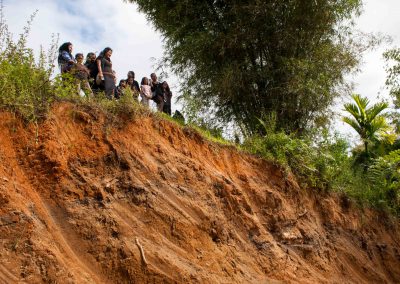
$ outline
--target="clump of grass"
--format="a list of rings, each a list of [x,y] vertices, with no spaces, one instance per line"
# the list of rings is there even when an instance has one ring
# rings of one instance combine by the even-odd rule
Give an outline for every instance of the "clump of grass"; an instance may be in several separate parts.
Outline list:
[[[122,128],[137,117],[147,117],[153,115],[150,109],[140,104],[137,99],[127,94],[126,94],[117,100],[115,99],[111,100],[107,98],[103,92],[101,92],[96,94],[94,98],[80,97],[72,100],[76,110],[82,111],[89,114],[96,119],[101,116],[105,117],[106,127],[110,129],[114,127],[118,128]]]
[[[198,132],[203,137],[207,140],[221,145],[230,146],[236,146],[235,143],[224,138],[220,135],[215,136],[215,135],[211,130],[204,127],[201,127],[197,125],[193,124],[190,124],[186,126]]]
[[[122,96],[117,100],[110,100],[105,97],[104,93],[99,93],[96,97],[92,102],[96,104],[106,112],[109,116],[122,117],[126,119],[130,119],[138,115],[148,115],[150,111],[147,107],[145,107],[138,102],[138,100],[128,93]]]

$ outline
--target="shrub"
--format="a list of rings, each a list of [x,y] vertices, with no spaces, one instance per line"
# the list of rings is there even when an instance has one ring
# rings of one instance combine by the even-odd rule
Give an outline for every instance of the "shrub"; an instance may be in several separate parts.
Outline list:
[[[333,137],[325,136],[321,142],[314,142],[310,139],[301,139],[281,132],[273,133],[269,131],[266,136],[257,136],[247,139],[244,143],[244,148],[269,160],[271,160],[275,163],[294,173],[302,184],[308,187],[317,188],[327,190],[331,189],[342,190],[347,183],[346,178],[351,175],[350,160],[346,153],[347,145],[346,141],[337,137]]]
[[[122,117],[126,119],[129,119],[133,117],[137,114],[146,114],[150,112],[148,108],[140,104],[136,98],[134,98],[131,92],[128,92],[123,95],[117,100],[111,100],[107,99],[104,93],[97,95],[94,103],[99,105],[110,117]]]
[[[400,150],[395,150],[382,157],[376,158],[368,171],[368,180],[370,183],[371,188],[370,199],[376,205],[380,207],[386,208],[398,214],[400,213]]]
[[[19,36],[18,40],[14,41],[3,16],[3,12],[1,9],[0,36],[0,73],[0,106],[20,114],[29,121],[34,121],[44,116],[55,97],[54,87],[58,84],[52,84],[51,77],[54,67],[53,62],[55,61],[57,50],[57,39],[53,36],[50,49],[46,52],[41,49],[39,58],[36,62],[33,50],[26,47],[27,40],[29,33],[31,24],[36,13],[33,13],[23,32]]]

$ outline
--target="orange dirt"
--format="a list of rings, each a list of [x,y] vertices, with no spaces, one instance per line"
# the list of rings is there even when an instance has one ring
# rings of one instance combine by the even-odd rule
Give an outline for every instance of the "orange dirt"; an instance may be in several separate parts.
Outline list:
[[[361,210],[346,199],[299,188],[294,178],[268,162],[240,152],[232,148],[207,142],[193,130],[181,128],[170,122],[151,117],[138,117],[132,120],[107,121],[103,114],[64,103],[55,106],[51,115],[36,131],[34,126],[25,127],[23,123],[8,113],[0,112],[0,283],[366,283],[400,283],[400,233],[398,221],[369,210]],[[142,259],[140,246],[145,254]]]

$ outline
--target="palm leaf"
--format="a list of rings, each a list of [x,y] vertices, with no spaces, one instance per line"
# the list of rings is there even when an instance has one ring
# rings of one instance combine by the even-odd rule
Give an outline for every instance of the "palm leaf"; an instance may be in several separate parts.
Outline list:
[[[382,141],[386,140],[387,141],[391,144],[395,141],[391,142],[392,138],[393,139],[391,134],[390,133],[391,128],[388,124],[385,118],[381,116],[379,116],[375,118],[375,120],[369,125],[368,132],[368,136],[371,140]]]
[[[388,108],[388,104],[384,102],[382,102],[374,105],[369,109],[367,111],[367,116],[369,121],[371,121],[375,119],[379,114],[387,108]]]
[[[361,114],[357,105],[350,103],[346,103],[348,104],[344,104],[344,106],[345,110],[349,113],[358,121],[362,120],[362,118]]]
[[[344,122],[351,126],[354,130],[362,136],[363,136],[362,129],[360,126],[360,124],[354,119],[347,117],[343,117],[342,120]]]
[[[369,103],[369,100],[366,98],[361,97],[359,94],[353,94],[352,97],[353,99],[356,103],[358,107],[358,110],[360,114],[362,117],[366,117],[366,109]]]

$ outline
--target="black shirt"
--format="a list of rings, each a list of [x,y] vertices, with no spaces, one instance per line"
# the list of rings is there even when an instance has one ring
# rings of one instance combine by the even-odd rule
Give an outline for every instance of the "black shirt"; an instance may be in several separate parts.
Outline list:
[[[134,79],[132,86],[130,87],[135,88],[139,93],[140,91],[139,83],[135,80]]]
[[[96,77],[98,73],[98,69],[96,61],[92,62],[86,62],[85,65],[89,70],[90,72],[90,78],[96,78]]]

